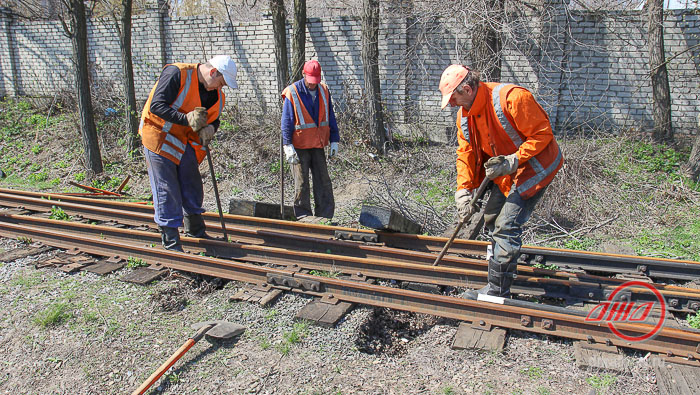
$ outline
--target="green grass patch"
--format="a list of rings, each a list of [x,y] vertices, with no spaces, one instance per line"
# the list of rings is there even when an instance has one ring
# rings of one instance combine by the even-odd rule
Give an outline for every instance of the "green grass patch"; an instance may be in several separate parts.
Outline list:
[[[142,259],[129,256],[127,259],[127,262],[126,267],[130,268],[134,268],[143,267],[149,266],[147,262]]]
[[[688,313],[687,320],[689,325],[694,328],[699,329],[700,329],[700,313],[696,313],[695,315],[689,314]]]
[[[39,312],[35,315],[33,320],[36,325],[45,328],[58,326],[72,317],[72,313],[69,311],[71,307],[69,303],[64,302],[62,303],[56,303]]]
[[[308,329],[310,324],[305,321],[295,323],[292,330],[283,333],[283,341],[277,346],[277,350],[284,355],[288,354],[294,344],[300,343],[304,337],[308,335]]]
[[[641,232],[640,236],[632,240],[633,245],[637,254],[644,256],[660,256],[700,261],[700,232],[700,220],[696,214],[689,214],[690,219],[688,223],[684,224],[680,224],[672,228],[667,228],[657,232],[645,230]]]
[[[341,274],[341,272],[335,271],[312,270],[311,270],[309,274],[317,276],[332,278],[338,278]]]
[[[617,377],[613,375],[609,374],[604,374],[600,375],[594,375],[586,379],[586,382],[594,388],[598,392],[605,392],[610,387],[617,381]]]
[[[524,368],[520,370],[520,373],[525,375],[532,379],[538,379],[542,377],[543,375],[543,369],[539,367],[531,366],[530,367]]]
[[[70,221],[72,219],[71,218],[61,207],[53,205],[51,209],[51,212],[49,216],[49,219],[66,221]]]

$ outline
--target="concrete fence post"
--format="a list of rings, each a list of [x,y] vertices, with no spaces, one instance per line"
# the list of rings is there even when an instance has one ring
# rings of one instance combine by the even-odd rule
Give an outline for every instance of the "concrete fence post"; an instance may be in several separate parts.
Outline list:
[[[14,41],[11,27],[14,21],[14,16],[9,8],[4,7],[0,7],[0,96],[18,97],[19,93],[17,66],[16,58],[14,55]]]

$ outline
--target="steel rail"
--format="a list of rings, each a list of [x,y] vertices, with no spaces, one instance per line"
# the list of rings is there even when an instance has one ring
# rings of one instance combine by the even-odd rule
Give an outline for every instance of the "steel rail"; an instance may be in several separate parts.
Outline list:
[[[351,274],[360,272],[366,276],[401,281],[409,281],[446,286],[475,288],[486,284],[486,263],[478,270],[448,267],[435,267],[427,263],[420,264],[378,259],[351,257],[336,254],[301,251],[292,251],[276,247],[230,243],[214,240],[182,237],[181,241],[185,249],[191,252],[248,261],[260,264],[297,265],[305,269]],[[512,291],[519,294],[597,302],[607,299],[608,295],[626,280],[597,277],[583,274],[559,273],[525,267],[516,280]],[[30,226],[36,229],[53,230],[63,233],[75,233],[91,237],[99,237],[116,241],[154,246],[159,244],[161,238],[157,233],[81,223],[54,220],[37,217],[0,213],[0,221]],[[664,285],[655,285],[664,298],[667,306],[674,311],[693,312],[700,308],[700,290],[696,290]],[[623,297],[632,302],[655,301],[655,296],[643,289],[633,287],[626,290]],[[536,277],[547,272],[551,274],[552,278]]]
[[[586,322],[583,312],[549,308],[543,310],[538,304],[521,302],[517,305],[490,303],[369,284],[364,282],[316,276],[293,271],[259,266],[252,264],[163,250],[51,230],[39,230],[26,226],[0,221],[0,235],[16,237],[26,237],[57,247],[64,248],[69,245],[92,254],[130,256],[161,264],[169,268],[261,285],[273,282],[273,286],[280,287],[317,296],[330,295],[337,300],[428,314],[470,322],[475,325],[490,325],[538,333],[659,353],[671,357],[687,357],[687,363],[700,367],[700,331],[661,327],[656,336],[643,342],[627,342],[613,335],[608,328],[597,323]],[[630,336],[641,336],[653,330],[653,325],[637,323],[618,323],[616,329]],[[284,284],[275,284],[280,279],[284,279]]]
[[[619,254],[599,253],[530,246],[522,246],[520,264],[531,264],[537,263],[557,266],[563,269],[579,269],[594,273],[640,274],[659,279],[670,279],[688,281],[700,278],[700,263],[694,261],[632,256]],[[312,236],[317,238],[334,239],[336,232],[357,232],[362,234],[378,236],[378,240],[387,246],[403,249],[438,253],[445,243],[446,238],[438,237],[362,230],[340,227],[225,214],[226,226],[252,227],[259,230],[266,229],[279,233],[290,233],[301,236]],[[47,198],[55,202],[60,199],[62,205],[66,202],[107,208],[112,210],[133,211],[149,216],[153,216],[153,208],[149,205],[115,201],[94,199],[0,188],[0,205],[21,206],[22,197]],[[488,242],[459,239],[455,239],[451,252],[469,255],[484,255]],[[216,225],[218,214],[208,212],[203,214],[208,221],[207,225],[214,235],[220,231]]]

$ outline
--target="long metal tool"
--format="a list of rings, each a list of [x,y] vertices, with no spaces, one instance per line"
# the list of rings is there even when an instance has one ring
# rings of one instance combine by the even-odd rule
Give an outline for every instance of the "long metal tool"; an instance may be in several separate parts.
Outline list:
[[[228,241],[227,230],[226,232],[225,221],[223,215],[218,189],[217,182],[209,147],[205,146],[210,172],[211,177],[215,194],[218,211],[221,223],[221,225],[224,241]]]
[[[471,213],[463,218],[457,225],[452,235],[443,248],[434,262],[433,266],[439,265],[438,264],[452,244],[457,235],[463,226],[471,217],[475,211],[476,206],[476,202],[481,198],[490,182],[490,180],[485,177],[469,204],[472,208]]]

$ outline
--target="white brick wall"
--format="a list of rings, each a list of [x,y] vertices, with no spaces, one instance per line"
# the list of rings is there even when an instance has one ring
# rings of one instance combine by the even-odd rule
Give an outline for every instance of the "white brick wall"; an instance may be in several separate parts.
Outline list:
[[[603,17],[585,13],[574,13],[571,19],[562,12],[550,15],[548,20],[533,18],[525,20],[532,40],[507,40],[504,44],[501,80],[519,84],[531,90],[549,114],[557,130],[596,126],[645,129],[652,125],[651,97],[645,15],[632,13]],[[442,70],[452,62],[471,63],[466,57],[470,44],[470,30],[452,21],[438,20],[423,22],[383,12],[379,38],[381,86],[392,129],[404,133],[421,134],[437,141],[448,141],[453,135],[454,111],[439,109],[440,96],[437,86]],[[201,62],[217,54],[229,54],[237,61],[239,90],[227,90],[227,106],[237,106],[244,112],[274,116],[279,113],[279,94],[276,87],[272,28],[270,20],[218,24],[209,16],[164,19],[166,62]],[[59,22],[18,22],[0,18],[0,42],[3,46],[0,58],[0,95],[11,95],[14,85],[20,95],[52,96],[56,90],[73,90],[71,41],[64,35]],[[347,16],[322,19],[308,19],[306,57],[319,59],[338,110],[343,110],[348,103],[357,102],[363,91],[363,74],[361,56],[361,21]],[[678,133],[695,134],[695,120],[699,112],[698,94],[700,87],[700,50],[695,48],[671,60],[668,65],[671,88],[673,121]],[[134,72],[138,100],[144,101],[162,69],[158,13],[151,11],[133,18],[132,37]],[[95,84],[120,86],[121,60],[118,37],[113,25],[92,21],[89,27],[89,54]],[[668,58],[700,42],[700,15],[675,11],[666,14],[665,39]],[[13,84],[10,57],[15,60],[16,70]]]

